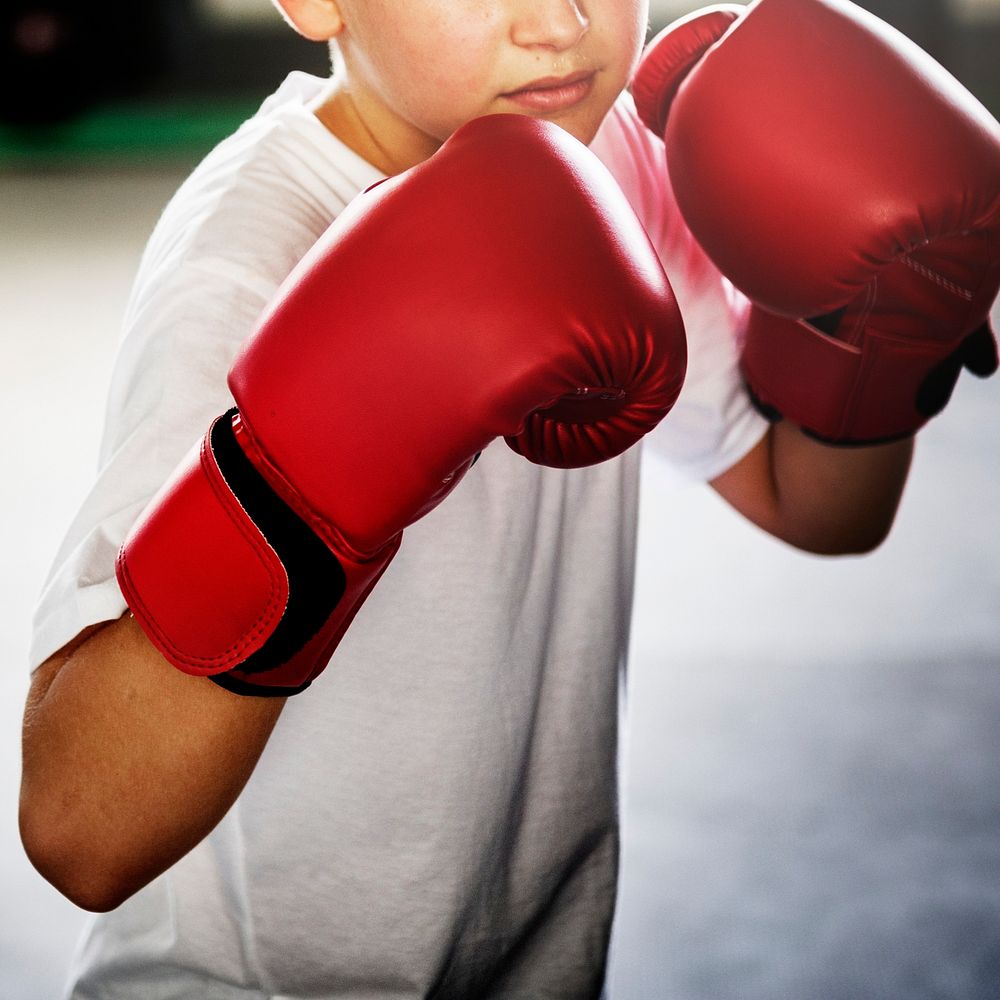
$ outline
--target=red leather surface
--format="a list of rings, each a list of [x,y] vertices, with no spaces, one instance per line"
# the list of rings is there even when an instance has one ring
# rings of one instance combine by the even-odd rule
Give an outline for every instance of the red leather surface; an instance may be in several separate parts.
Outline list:
[[[229,676],[250,683],[258,690],[254,693],[297,688],[314,680],[326,667],[333,653],[365,601],[398,550],[402,536],[398,535],[385,546],[376,557],[361,563],[341,558],[341,563],[347,579],[347,586],[342,598],[322,628],[290,659],[276,669],[259,674],[249,673],[236,664],[228,672]]]
[[[287,601],[287,579],[280,561],[229,491],[215,463],[206,435],[145,509],[118,555],[117,576],[128,606],[149,637],[169,661],[191,674],[207,674],[227,669],[261,647],[276,626]]]
[[[687,363],[683,323],[656,253],[613,178],[588,149],[557,126],[523,116],[491,116],[461,128],[431,160],[358,196],[290,276],[231,369],[230,384],[241,411],[233,423],[238,449],[274,490],[331,547],[347,577],[345,592],[323,626],[279,667],[249,674],[238,665],[271,634],[289,599],[285,570],[222,478],[209,447],[184,465],[144,514],[121,550],[118,578],[135,617],[170,661],[189,673],[230,672],[227,678],[267,688],[299,687],[319,672],[397,549],[402,529],[441,500],[457,483],[481,448],[500,435],[530,460],[561,466],[585,465],[617,455],[665,416],[679,393]]]
[[[587,465],[624,451],[663,417],[678,395],[687,362],[683,326],[670,287],[649,240],[611,175],[588,149],[556,125],[522,116],[481,117],[458,130],[430,160],[356,198],[291,276],[231,371],[230,384],[243,416],[270,465],[297,492],[300,506],[320,512],[332,542],[350,553],[370,552],[446,495],[471,457],[500,435],[531,460],[562,466]],[[623,393],[610,413],[605,399],[548,415],[543,410],[565,396],[597,396]]]
[[[913,431],[913,402],[923,380],[942,358],[934,342],[874,333],[855,345],[826,335],[804,323],[754,309],[751,314],[742,366],[757,399],[832,441],[871,441],[901,436]]]
[[[670,58],[688,75],[671,103],[664,133],[670,175],[681,210],[697,239],[723,272],[757,304],[776,315],[801,320],[847,308],[845,319],[835,336],[860,348],[865,337],[879,337],[880,345],[863,348],[868,392],[882,397],[855,401],[869,416],[857,414],[858,426],[890,434],[920,425],[912,397],[923,376],[985,320],[1000,281],[1000,127],[988,112],[937,63],[890,26],[845,0],[755,0],[717,43],[707,49],[694,21],[667,32],[645,58],[636,92],[647,93],[655,78],[668,79]],[[747,345],[755,380],[766,362],[814,384],[817,398],[828,375],[805,367],[792,371],[785,338],[768,345]],[[778,409],[795,420],[820,421],[843,401],[823,399],[799,409],[807,388],[790,386]],[[808,353],[819,359],[832,353],[820,339]],[[700,45],[705,54],[692,70],[687,53]]]
[[[744,15],[745,5],[724,3],[698,9],[668,25],[649,43],[640,68],[632,82],[632,91],[638,112],[645,125],[657,135],[663,136],[669,111],[677,92],[691,70],[701,59],[707,50],[727,32],[735,20]]]
[[[930,241],[968,230],[1000,227],[1000,186],[997,173],[1000,129],[987,111],[938,64],[896,31],[852,5],[821,0],[758,0],[698,66],[672,107],[665,137],[674,188],[697,238],[720,266],[755,302],[791,317],[826,313],[851,300],[872,280],[873,270]],[[982,260],[971,260],[961,285],[976,288]]]

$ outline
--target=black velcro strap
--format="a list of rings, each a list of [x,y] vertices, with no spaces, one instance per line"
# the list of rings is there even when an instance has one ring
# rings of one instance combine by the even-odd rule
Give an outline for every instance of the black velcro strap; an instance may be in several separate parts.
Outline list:
[[[210,437],[211,448],[218,467],[233,494],[279,558],[288,578],[288,602],[278,625],[262,647],[244,660],[237,668],[241,674],[259,674],[279,667],[293,656],[319,631],[343,596],[346,586],[346,575],[338,559],[320,538],[271,487],[245,454],[236,439],[231,421],[238,411],[234,407],[214,423]],[[212,680],[229,689],[248,694],[288,694],[302,687],[269,691],[267,685],[255,686],[252,682],[220,674],[211,676]]]

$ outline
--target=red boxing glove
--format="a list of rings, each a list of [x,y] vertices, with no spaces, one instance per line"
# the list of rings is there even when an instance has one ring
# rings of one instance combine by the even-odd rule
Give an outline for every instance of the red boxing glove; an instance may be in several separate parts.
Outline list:
[[[838,443],[867,443],[910,435],[946,405],[963,364],[981,376],[995,372],[998,354],[987,316],[1000,284],[1000,125],[950,74],[900,33],[847,0],[755,0],[746,7],[726,3],[694,13],[664,30],[647,48],[633,86],[640,116],[665,141],[671,183],[689,228],[718,267],[753,303],[741,364],[748,386],[766,413],[788,417],[820,439]]]
[[[583,144],[552,123],[523,116],[496,114],[461,127],[430,160],[370,188],[352,202],[288,278],[229,372],[237,408],[221,417],[144,512],[121,548],[117,575],[131,612],[165,658],[187,673],[206,675],[238,693],[287,695],[303,689],[319,673],[399,545],[402,530],[442,501],[489,442],[500,436],[531,461],[558,467],[586,466],[620,454],[660,421],[680,392],[686,364],[685,332],[672,292],[648,238],[609,172]]]

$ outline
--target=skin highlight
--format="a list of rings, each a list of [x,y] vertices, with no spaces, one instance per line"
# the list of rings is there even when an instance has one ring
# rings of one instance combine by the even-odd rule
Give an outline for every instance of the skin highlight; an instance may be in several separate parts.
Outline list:
[[[398,18],[398,6],[383,0],[338,0],[325,6],[330,18],[320,36],[337,41],[343,66],[312,110],[328,129],[386,174],[398,173],[432,155],[452,132],[471,119],[494,113],[531,114],[555,122],[587,145],[591,142],[608,111],[629,82],[638,60],[647,28],[648,6],[645,0],[587,0],[418,0],[408,6],[406,18]],[[506,96],[545,77],[560,78],[583,72],[594,74],[587,97],[570,107],[549,111],[531,111]],[[295,25],[297,16],[305,24],[300,4],[281,3],[286,17]],[[307,28],[317,35],[315,21]]]

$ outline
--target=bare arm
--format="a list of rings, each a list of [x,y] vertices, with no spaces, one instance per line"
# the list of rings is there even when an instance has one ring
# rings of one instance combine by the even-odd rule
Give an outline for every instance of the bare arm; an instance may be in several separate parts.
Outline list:
[[[835,447],[822,444],[806,436],[791,423],[784,421],[772,425],[764,439],[742,460],[710,484],[733,507],[764,530],[798,548],[820,554],[857,554],[871,551],[885,539],[893,523],[908,473],[913,451],[913,439],[866,447]]]
[[[23,727],[23,767],[20,806],[21,837],[30,859],[43,876],[77,905],[90,910],[111,910],[178,860],[210,832],[234,801],[252,773],[286,699],[236,696],[205,679],[186,675],[167,663],[127,613],[122,619],[84,632],[36,670],[28,696]]]

